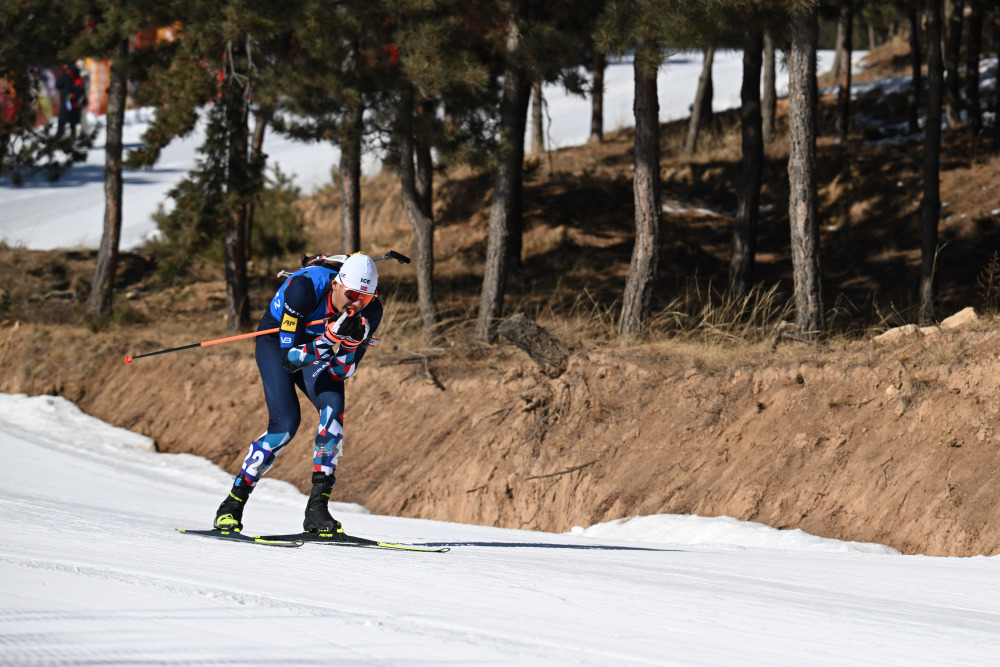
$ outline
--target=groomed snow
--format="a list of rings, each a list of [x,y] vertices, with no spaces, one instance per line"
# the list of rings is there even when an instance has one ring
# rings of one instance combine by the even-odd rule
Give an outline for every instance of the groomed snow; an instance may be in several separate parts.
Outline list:
[[[372,515],[355,505],[333,505],[348,530],[361,536],[451,547],[450,553],[419,554],[308,545],[292,550],[184,536],[173,529],[207,527],[230,482],[229,474],[198,456],[155,453],[150,439],[99,422],[60,397],[0,394],[0,535],[0,664],[43,666],[96,665],[469,665],[873,665],[886,666],[992,664],[1000,650],[1000,605],[994,590],[999,567],[995,558],[937,558],[895,555],[883,546],[840,542],[723,518],[641,517],[560,535]],[[243,517],[253,532],[288,532],[298,527],[306,497],[286,483],[264,479]]]

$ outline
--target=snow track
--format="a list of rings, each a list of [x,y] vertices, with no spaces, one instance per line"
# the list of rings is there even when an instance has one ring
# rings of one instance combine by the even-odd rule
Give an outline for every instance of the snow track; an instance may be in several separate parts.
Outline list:
[[[560,535],[376,516],[347,505],[335,510],[350,532],[362,536],[453,547],[447,555],[332,548],[307,544],[295,550],[190,538],[172,529],[207,525],[230,476],[202,459],[143,451],[130,434],[95,421],[61,399],[0,395],[0,573],[0,665],[327,665],[331,664],[748,665],[965,665],[990,663],[1000,650],[1000,605],[992,594],[1000,565],[992,558],[959,559],[898,556],[876,546],[844,543],[722,519],[647,517]],[[289,485],[265,479],[244,516],[254,533],[295,530],[306,499]],[[79,433],[84,446],[72,448],[65,433]],[[712,544],[698,543],[698,531],[712,536]],[[760,548],[770,534],[779,548]],[[646,542],[626,542],[631,530]]]

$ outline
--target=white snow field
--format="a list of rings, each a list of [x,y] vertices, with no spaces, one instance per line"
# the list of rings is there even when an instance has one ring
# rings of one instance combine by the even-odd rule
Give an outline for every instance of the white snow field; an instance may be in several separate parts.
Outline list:
[[[86,161],[73,166],[56,184],[39,175],[18,188],[7,179],[0,179],[0,242],[36,250],[98,248],[101,240],[105,202],[103,186],[104,159],[104,134],[100,131]],[[121,248],[126,251],[140,245],[157,231],[151,216],[161,204],[168,211],[173,205],[166,195],[194,166],[204,129],[198,128],[189,136],[168,145],[155,168],[125,172]],[[297,143],[272,131],[266,135],[263,150],[269,157],[269,165],[278,165],[306,195],[331,182],[331,168],[337,165],[340,152],[330,143]],[[566,93],[560,86],[548,85],[542,93],[548,104],[545,131],[548,148],[560,148],[584,143],[590,135],[590,100]],[[660,117],[663,122],[688,117],[703,62],[701,52],[674,54],[661,69],[658,79]],[[631,60],[626,58],[610,63],[607,69],[604,116],[606,131],[633,126],[633,73]],[[738,51],[717,52],[713,62],[714,108],[722,110],[739,106],[742,75],[742,54]],[[127,112],[124,141],[126,148],[139,146],[141,136],[153,116],[152,109],[138,109]],[[367,153],[362,170],[369,175],[379,169],[379,156]],[[833,60],[833,52],[821,51],[818,57],[818,71],[825,71]],[[779,68],[777,86],[780,93],[787,90],[787,73]],[[855,52],[853,62],[858,62],[867,52]]]
[[[148,438],[99,422],[60,397],[0,396],[0,656],[1,665],[628,665],[993,665],[1000,650],[1000,563],[994,558],[939,558],[900,555],[880,545],[839,542],[722,518],[659,516],[613,522],[562,535],[371,515],[356,505],[334,504],[333,510],[352,534],[381,539],[452,547],[449,553],[410,553],[308,544],[296,549],[219,541],[180,534],[174,528],[207,528],[231,481],[227,473],[200,457],[155,453]],[[264,479],[250,502],[244,518],[248,532],[289,532],[297,530],[306,498],[287,483]]]

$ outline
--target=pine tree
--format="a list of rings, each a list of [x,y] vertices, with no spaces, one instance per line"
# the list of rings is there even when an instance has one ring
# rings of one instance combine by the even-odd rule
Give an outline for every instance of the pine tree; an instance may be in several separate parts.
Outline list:
[[[659,126],[657,88],[657,75],[668,47],[691,47],[704,44],[712,26],[716,25],[716,15],[711,11],[721,6],[716,2],[692,3],[645,0],[624,0],[609,3],[599,20],[596,33],[599,47],[619,52],[634,49],[633,65],[635,85],[635,174],[633,184],[636,232],[631,260],[623,297],[623,305],[618,337],[624,341],[634,340],[641,335],[650,314],[654,280],[658,269],[661,216]]]
[[[983,0],[971,0],[970,4],[969,27],[969,36],[966,48],[966,84],[965,88],[970,133],[975,139],[982,130],[982,112],[980,98],[980,62],[984,13]]]
[[[591,66],[592,74],[591,103],[591,125],[589,142],[599,143],[603,141],[604,124],[603,111],[604,87],[604,78],[606,67],[606,57],[604,52],[592,44],[592,62]]]
[[[922,223],[921,268],[919,291],[919,318],[922,324],[930,324],[934,316],[934,282],[940,212],[940,163],[941,123],[943,112],[943,75],[944,67],[941,44],[941,10],[939,0],[926,0],[926,18],[928,86],[925,117],[924,161],[923,169],[924,189],[921,205]]]
[[[175,200],[191,199],[191,206],[178,206],[169,214],[159,216],[162,231],[167,239],[182,242],[164,262],[183,261],[184,255],[213,242],[222,243],[227,283],[226,314],[228,328],[239,331],[250,324],[247,272],[247,212],[262,187],[261,160],[250,160],[248,122],[252,100],[266,110],[274,105],[277,92],[268,71],[287,54],[287,23],[295,14],[262,0],[232,0],[221,3],[193,3],[186,8],[182,31],[173,48],[164,50],[162,66],[156,71],[147,94],[159,96],[157,116],[144,135],[144,145],[129,155],[129,165],[138,166],[153,164],[169,141],[192,132],[202,109],[207,109],[206,136],[199,165],[174,192]]]
[[[110,60],[110,72],[107,109],[105,114],[106,130],[104,179],[105,209],[101,241],[96,260],[89,300],[89,310],[92,316],[107,317],[112,313],[114,283],[116,278],[121,230],[124,192],[123,169],[123,132],[128,80],[130,76],[135,80],[143,78],[146,67],[155,56],[142,49],[130,49],[128,36],[147,30],[156,11],[156,4],[150,0],[91,0],[85,4],[75,5],[82,14],[75,18],[88,27],[78,34],[72,46],[74,50],[93,58]]]
[[[127,57],[128,47],[127,38],[119,38],[117,48],[111,57],[111,62],[106,115],[105,170],[105,210],[101,242],[96,261],[89,301],[89,309],[92,314],[106,317],[111,314],[113,302],[113,288],[117,270],[122,221],[123,191],[123,130],[127,89]]]
[[[964,19],[965,2],[961,0],[950,0],[950,11],[947,17],[947,24],[944,39],[943,62],[946,73],[944,93],[945,105],[945,113],[949,128],[958,128],[961,124],[961,115],[962,103],[961,94],[960,57]]]
[[[788,56],[789,78],[789,133],[790,151],[788,165],[790,195],[789,210],[796,310],[796,333],[805,336],[817,336],[824,328],[824,316],[822,303],[816,170],[817,98],[816,69],[817,21],[816,9],[803,2],[792,10],[792,45]]]
[[[773,30],[766,30],[764,36],[764,59],[762,105],[762,137],[765,144],[770,144],[773,140],[775,128],[776,92],[776,60]]]
[[[763,169],[763,124],[761,112],[760,80],[763,57],[763,29],[759,22],[749,21],[745,30],[743,44],[743,73],[740,110],[742,145],[741,174],[739,184],[737,213],[734,225],[729,280],[730,291],[735,295],[746,294],[753,282],[762,173]]]
[[[910,25],[910,35],[909,42],[910,46],[911,82],[908,95],[908,129],[911,134],[919,133],[919,113],[922,88],[922,60],[920,42],[921,20],[921,14],[916,2],[911,2],[908,8],[908,18]]]
[[[694,102],[692,106],[687,136],[683,152],[687,155],[692,155],[695,151],[702,126],[712,118],[712,105],[713,91],[712,72],[715,50],[715,46],[709,46],[703,50],[703,65],[697,88]]]
[[[490,213],[487,252],[476,332],[476,338],[484,342],[490,342],[495,338],[494,327],[501,313],[506,283],[511,264],[520,258],[522,172],[524,152],[524,136],[531,79],[524,60],[526,25],[530,0],[510,0],[503,9],[505,25],[503,91],[500,109],[500,143],[494,181],[493,200]]]
[[[395,148],[385,158],[399,175],[404,209],[414,230],[413,252],[416,265],[419,307],[425,338],[433,345],[439,336],[434,284],[433,150],[441,162],[467,162],[475,153],[470,147],[487,141],[492,129],[466,132],[466,121],[482,114],[482,110],[490,106],[493,89],[490,81],[482,7],[452,0],[428,4],[418,0],[399,0],[386,5],[383,23],[390,29],[385,38],[385,50],[393,55],[385,70],[380,93],[373,98],[372,109],[375,125],[385,128],[387,143]],[[441,120],[436,111],[439,107],[447,110],[447,120]]]
[[[503,35],[503,90],[500,106],[500,141],[497,151],[485,268],[475,335],[478,340],[489,342],[495,339],[495,325],[501,315],[508,274],[520,266],[523,234],[522,207],[522,181],[526,119],[531,82],[535,79],[550,80],[561,79],[567,87],[578,88],[578,83],[566,73],[573,71],[592,31],[593,8],[600,5],[570,0],[497,0],[496,29]]]
[[[388,67],[392,58],[386,8],[379,3],[354,0],[333,6],[321,0],[312,0],[304,4],[290,24],[295,38],[288,67],[283,68],[282,89],[284,106],[295,115],[279,118],[277,124],[279,130],[303,141],[328,141],[339,148],[340,159],[336,170],[341,192],[341,221],[340,250],[347,253],[360,251],[363,246],[360,225],[361,193],[361,165],[366,138],[375,132],[365,120],[365,111],[387,85]]]
[[[849,132],[850,106],[852,71],[851,63],[852,57],[853,23],[854,9],[853,0],[841,0],[838,34],[839,41],[836,47],[838,55],[842,62],[842,66],[838,79],[838,100],[836,120],[837,141],[842,142],[846,141]]]

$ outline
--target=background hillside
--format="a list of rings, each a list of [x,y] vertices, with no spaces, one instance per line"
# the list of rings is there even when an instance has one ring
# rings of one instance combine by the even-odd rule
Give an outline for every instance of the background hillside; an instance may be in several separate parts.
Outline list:
[[[609,133],[603,143],[562,149],[529,161],[531,178],[525,185],[524,262],[511,276],[505,312],[524,311],[573,348],[569,370],[550,380],[516,347],[473,344],[470,329],[481,283],[491,180],[470,170],[445,173],[436,184],[436,277],[445,343],[427,349],[419,330],[414,276],[408,267],[380,265],[387,311],[383,342],[349,386],[346,445],[335,494],[379,513],[556,531],[630,515],[664,513],[723,514],[840,539],[885,543],[909,554],[968,555],[1000,551],[1000,534],[993,519],[999,498],[993,480],[1000,434],[1000,342],[995,316],[1000,286],[997,159],[963,133],[945,132],[942,159],[943,216],[938,273],[940,319],[971,305],[982,317],[963,327],[878,344],[872,336],[915,319],[919,251],[920,139],[873,142],[878,112],[898,107],[877,87],[856,105],[872,127],[839,145],[829,138],[833,96],[824,96],[818,153],[825,295],[833,326],[820,345],[783,337],[779,324],[791,294],[787,207],[786,144],[779,105],[779,139],[767,147],[757,271],[762,286],[746,303],[730,304],[714,288],[725,283],[740,156],[738,119],[722,114],[707,146],[692,159],[679,156],[684,123],[664,126],[662,176],[666,214],[651,341],[627,348],[612,342],[632,245],[631,130]],[[152,256],[143,248],[125,255],[118,286],[127,304],[110,323],[88,324],[82,314],[94,257],[93,251],[38,251],[0,248],[3,325],[0,335],[1,391],[62,394],[95,416],[153,437],[162,451],[199,453],[235,472],[247,444],[266,423],[250,343],[236,343],[121,364],[126,355],[228,335],[222,314],[226,293],[221,268],[199,263],[188,285],[161,287],[151,278]],[[384,172],[365,181],[362,218],[368,252],[407,251],[413,232],[402,213],[397,178]],[[332,188],[298,201],[313,251],[325,250],[339,235],[339,194]],[[305,424],[270,474],[305,488],[312,429]],[[899,54],[890,48],[872,54],[859,82],[898,74]],[[253,312],[259,312],[276,287],[275,269],[257,265],[253,272]]]

